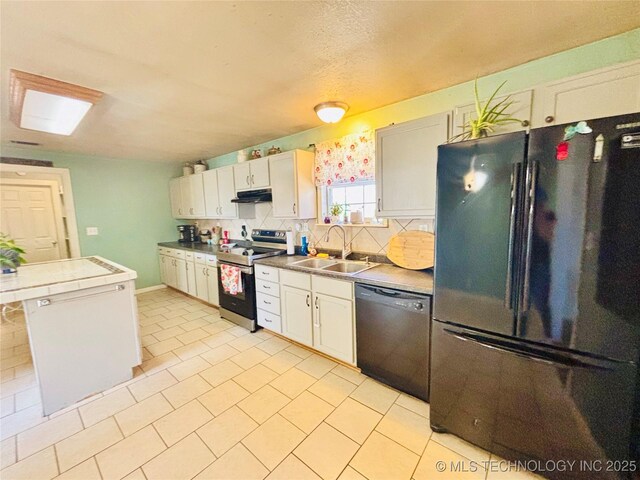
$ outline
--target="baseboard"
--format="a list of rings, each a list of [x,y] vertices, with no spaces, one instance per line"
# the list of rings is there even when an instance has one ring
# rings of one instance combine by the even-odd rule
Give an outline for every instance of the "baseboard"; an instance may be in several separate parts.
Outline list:
[[[162,289],[167,288],[167,286],[163,284],[159,284],[161,285],[157,285],[138,289],[135,292],[136,295]]]

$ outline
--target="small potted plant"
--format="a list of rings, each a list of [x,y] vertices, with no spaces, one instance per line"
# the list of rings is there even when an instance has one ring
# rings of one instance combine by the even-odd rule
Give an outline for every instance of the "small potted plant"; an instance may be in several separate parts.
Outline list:
[[[338,223],[342,223],[342,218],[343,206],[339,204],[333,204],[330,208],[331,219],[331,223],[338,224]]]
[[[2,269],[2,273],[15,273],[20,265],[26,261],[22,256],[25,252],[23,249],[16,245],[15,240],[8,238],[7,234],[0,233],[0,265]]]

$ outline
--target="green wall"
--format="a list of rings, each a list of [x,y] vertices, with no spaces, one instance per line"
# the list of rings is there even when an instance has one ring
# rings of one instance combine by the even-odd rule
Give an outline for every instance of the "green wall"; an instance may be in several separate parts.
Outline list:
[[[1,155],[6,156],[52,160],[55,167],[66,168],[70,170],[81,252],[82,256],[99,255],[137,271],[136,288],[142,288],[160,284],[156,245],[160,241],[174,241],[177,237],[176,222],[171,216],[168,185],[169,179],[181,174],[181,164],[128,160],[74,155],[51,152],[31,152],[3,147]],[[87,226],[99,227],[99,236],[86,236]]]
[[[479,79],[480,92],[490,93],[502,82],[507,80],[504,90],[505,93],[526,89],[540,84],[623,62],[640,59],[640,28],[629,32],[536,60]],[[337,124],[324,124],[315,128],[253,146],[246,146],[245,151],[261,147],[264,151],[273,145],[280,147],[283,151],[297,148],[306,150],[310,144],[316,143],[369,129],[373,129],[449,110],[456,105],[463,105],[473,101],[473,82],[471,81],[396,103],[374,110],[346,118]],[[212,167],[236,163],[236,151],[207,160]]]

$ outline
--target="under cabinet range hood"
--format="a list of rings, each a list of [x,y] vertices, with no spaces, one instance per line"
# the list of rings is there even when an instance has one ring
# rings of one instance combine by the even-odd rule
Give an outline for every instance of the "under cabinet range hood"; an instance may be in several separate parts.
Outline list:
[[[257,203],[272,202],[272,192],[270,188],[266,189],[259,189],[247,191],[243,191],[237,192],[237,197],[232,199],[231,198],[231,202],[238,203]]]

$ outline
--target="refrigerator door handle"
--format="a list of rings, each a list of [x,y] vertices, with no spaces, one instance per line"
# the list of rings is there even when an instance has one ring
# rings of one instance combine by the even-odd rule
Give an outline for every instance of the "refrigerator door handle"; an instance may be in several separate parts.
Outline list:
[[[594,358],[594,363],[588,363],[574,358],[568,355],[552,354],[542,351],[538,351],[530,349],[523,350],[511,347],[504,342],[494,341],[492,339],[465,333],[456,332],[445,328],[444,331],[461,341],[470,342],[486,348],[495,350],[520,357],[532,361],[549,365],[571,368],[581,368],[601,370],[611,370],[613,369],[599,364]]]
[[[509,231],[508,250],[508,257],[504,305],[507,309],[511,310],[513,306],[513,285],[513,263],[514,241],[516,222],[516,209],[519,185],[520,169],[522,164],[519,162],[512,164],[511,185],[510,221]]]
[[[523,285],[522,307],[521,312],[527,311],[530,306],[530,277],[533,234],[535,211],[536,190],[538,174],[538,162],[533,161],[530,170],[530,181],[527,183],[528,187],[528,204],[527,202],[528,211],[525,258],[525,267]]]

